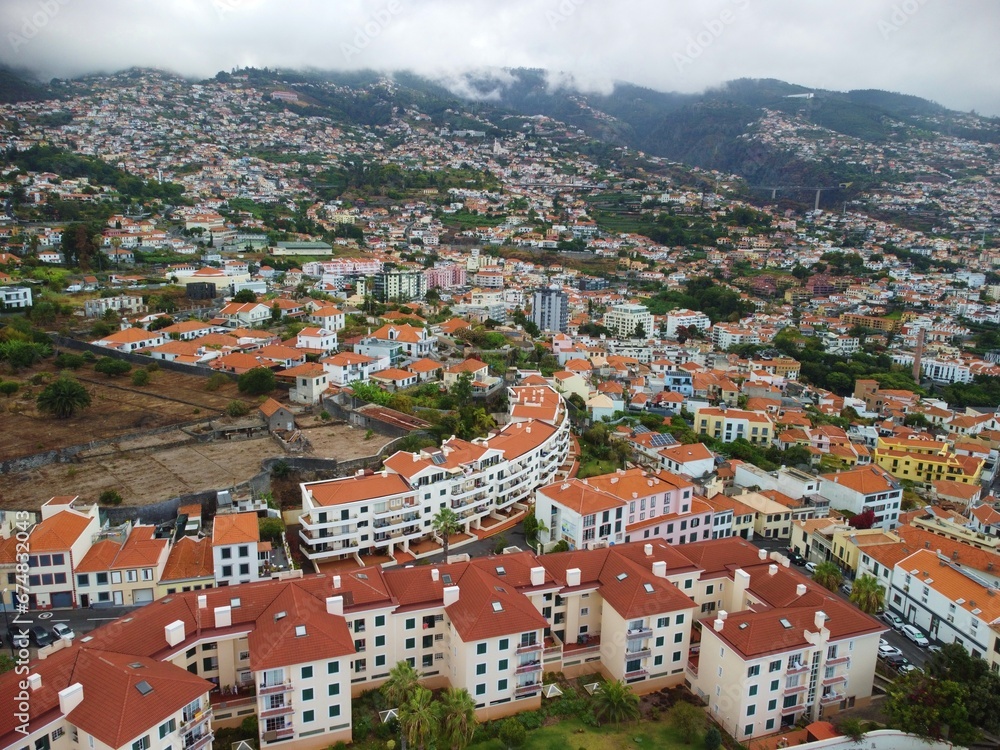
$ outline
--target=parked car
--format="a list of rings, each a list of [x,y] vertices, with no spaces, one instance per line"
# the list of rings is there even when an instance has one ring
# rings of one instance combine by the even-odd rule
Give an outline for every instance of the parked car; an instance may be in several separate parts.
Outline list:
[[[788,557],[791,563],[792,563],[798,566],[802,566],[806,564],[806,560],[802,555],[797,552],[791,552]]]
[[[817,567],[817,564],[813,562],[806,562],[804,566],[806,571],[811,574],[814,573]]]
[[[40,648],[51,644],[53,640],[52,635],[46,628],[40,625],[33,625],[29,631],[30,639],[34,645]]]
[[[908,664],[904,664],[898,668],[898,672],[902,674],[906,674],[910,672],[919,670],[919,668],[911,663],[906,663]]]
[[[900,617],[890,612],[882,612],[882,620],[893,628],[900,631],[905,624]]]
[[[890,666],[898,670],[909,664],[908,660],[901,654],[894,654],[886,657],[885,662]]]
[[[881,638],[879,642],[878,653],[879,657],[886,658],[893,655],[900,655],[901,651],[897,648],[893,646],[887,641]]]
[[[905,624],[901,629],[902,634],[917,645],[925,648],[929,646],[929,641],[923,632],[918,628],[910,624]]]
[[[942,651],[941,646],[935,645],[930,645],[927,650],[931,653],[938,653]]]
[[[8,645],[18,649],[23,648],[27,648],[29,644],[29,640],[27,635],[22,636],[20,629],[6,631],[4,640]]]
[[[840,587],[841,592],[849,597],[851,595],[853,588],[851,581],[844,581]]]
[[[71,627],[64,623],[56,623],[52,629],[53,633],[56,638],[67,638],[71,639],[75,638],[75,634]]]

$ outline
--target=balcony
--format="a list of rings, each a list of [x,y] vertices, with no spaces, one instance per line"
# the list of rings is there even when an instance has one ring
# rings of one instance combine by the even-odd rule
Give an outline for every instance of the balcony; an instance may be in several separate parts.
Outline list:
[[[822,684],[825,687],[831,686],[838,683],[847,682],[847,676],[843,674],[823,679]]]
[[[641,679],[645,679],[648,675],[648,671],[644,669],[637,670],[630,671],[625,673],[624,678],[627,681],[637,680]]]
[[[274,684],[260,684],[258,687],[258,695],[266,695],[282,693],[291,691],[292,689],[291,681],[285,681],[285,682]]]
[[[636,651],[632,651],[626,650],[625,655],[626,660],[646,658],[651,655],[651,650],[647,648],[648,649],[641,649]]]
[[[515,653],[519,655],[536,651],[540,650],[542,647],[542,643],[537,643],[523,644],[516,648]]]
[[[186,738],[184,745],[184,750],[201,750],[206,747],[210,746],[214,738],[213,732],[207,732],[189,742]]]
[[[809,668],[807,664],[801,663],[789,663],[785,673],[789,675],[799,674],[808,671]]]
[[[840,702],[844,699],[844,694],[838,693],[829,693],[821,696],[820,701],[821,705],[828,705]]]
[[[192,714],[189,714],[185,711],[182,715],[182,719],[180,723],[180,727],[181,731],[189,731],[212,718],[212,712],[211,705],[203,709],[200,709]]]
[[[627,630],[627,639],[634,639],[647,638],[652,636],[652,630],[648,628],[644,627],[643,628],[632,630]]]
[[[849,656],[843,656],[835,658],[826,660],[826,666],[834,666],[842,664],[847,664],[849,669],[851,657]]]
[[[274,735],[277,740],[288,739],[294,736],[294,726],[288,725],[280,729],[274,730]]]
[[[808,688],[808,683],[804,683],[789,687],[786,686],[782,693],[783,697],[785,696],[802,694],[806,692]]]
[[[294,713],[294,709],[290,702],[284,705],[260,711],[258,715],[260,719],[272,718],[289,715]]]
[[[530,684],[520,685],[515,688],[515,697],[525,697],[537,693],[542,687],[541,683],[532,683]]]
[[[518,665],[515,670],[515,674],[523,674],[541,671],[542,665],[540,661],[536,661]]]

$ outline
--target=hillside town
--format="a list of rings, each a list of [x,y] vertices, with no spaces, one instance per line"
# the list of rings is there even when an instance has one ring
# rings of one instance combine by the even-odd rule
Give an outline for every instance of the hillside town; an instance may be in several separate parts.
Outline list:
[[[403,672],[430,691],[463,691],[472,718],[466,743],[491,741],[511,717],[539,716],[571,695],[588,714],[618,685],[637,702],[661,696],[700,707],[699,721],[739,743],[778,747],[841,737],[919,678],[940,678],[962,658],[1000,682],[1000,503],[996,489],[1000,426],[1000,256],[996,238],[998,146],[958,135],[918,136],[885,145],[843,135],[786,112],[766,111],[749,139],[811,159],[852,165],[888,179],[836,203],[811,186],[805,203],[762,192],[742,178],[608,145],[553,117],[425,107],[388,77],[362,87],[325,86],[330,102],[377,96],[400,102],[372,121],[331,118],[313,89],[240,71],[196,83],[155,70],[63,81],[63,98],[0,104],[0,407],[11,443],[0,468],[11,480],[0,489],[0,576],[11,671],[0,676],[0,698],[24,709],[0,713],[0,748],[198,750],[227,742],[299,750],[409,738],[408,704],[391,702]],[[207,486],[152,496],[134,490],[168,446],[165,429],[188,430],[177,442],[230,449],[266,444],[260,474],[233,477],[223,458],[209,467]],[[102,451],[133,456],[136,470],[83,484]],[[972,712],[957,744],[1000,735],[1000,712]],[[229,402],[213,411],[167,385],[166,375]],[[157,399],[181,405],[185,417],[155,425],[141,410]],[[95,433],[119,408],[137,418],[118,434]],[[316,445],[336,425],[352,449]],[[46,424],[68,425],[60,444]]]

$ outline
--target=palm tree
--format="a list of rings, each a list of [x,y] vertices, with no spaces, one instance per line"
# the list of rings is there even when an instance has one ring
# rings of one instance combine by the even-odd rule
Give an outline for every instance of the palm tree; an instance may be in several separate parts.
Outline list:
[[[869,614],[873,614],[883,609],[885,592],[875,577],[869,574],[864,574],[854,581],[849,599],[863,611]]]
[[[462,750],[471,742],[476,726],[475,703],[473,699],[465,688],[448,688],[440,695],[439,702],[442,724],[440,738],[446,747],[456,750]]]
[[[446,562],[449,550],[449,536],[460,530],[461,526],[460,520],[457,514],[449,508],[446,507],[439,510],[432,520],[432,528],[442,538],[444,557]]]
[[[843,580],[843,574],[837,565],[831,561],[826,561],[818,564],[813,574],[813,580],[820,585],[834,592],[839,587]]]
[[[398,719],[406,740],[415,747],[422,749],[434,736],[438,723],[438,710],[430,690],[418,685],[408,701],[400,706],[398,714]]]
[[[407,702],[418,686],[419,674],[407,660],[400,660],[390,670],[388,679],[379,689],[390,707],[398,708]]]
[[[595,706],[595,714],[599,720],[607,719],[613,721],[617,729],[622,720],[628,721],[640,719],[639,698],[622,680],[604,682],[594,697]]]
[[[77,410],[88,407],[91,403],[91,398],[84,386],[74,379],[63,376],[49,384],[39,395],[37,399],[37,405],[40,411],[49,413],[58,418],[65,419],[72,417]]]

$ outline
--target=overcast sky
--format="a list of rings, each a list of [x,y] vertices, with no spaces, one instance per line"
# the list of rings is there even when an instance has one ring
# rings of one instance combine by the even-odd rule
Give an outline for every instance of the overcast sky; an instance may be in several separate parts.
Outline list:
[[[149,65],[200,78],[238,66],[404,69],[439,77],[474,68],[540,67],[571,78],[584,90],[606,90],[616,81],[628,81],[660,90],[692,92],[738,77],[772,77],[807,86],[832,89],[879,88],[923,96],[958,110],[1000,116],[1000,0],[1,0],[0,5],[0,62],[34,70],[47,78]]]

